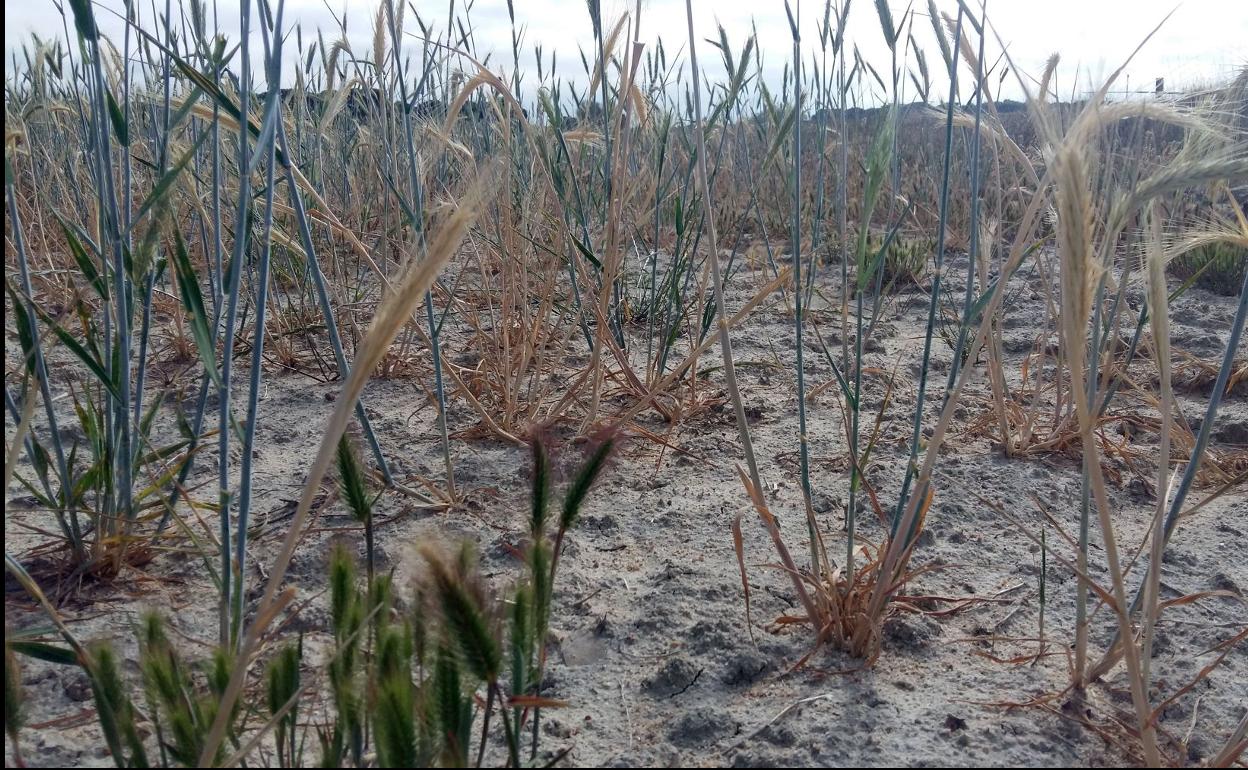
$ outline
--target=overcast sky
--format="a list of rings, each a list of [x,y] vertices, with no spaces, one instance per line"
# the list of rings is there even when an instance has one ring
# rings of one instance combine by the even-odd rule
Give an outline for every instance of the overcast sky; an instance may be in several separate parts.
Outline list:
[[[1177,4],[1171,0],[988,0],[988,15],[1016,64],[1026,73],[1038,75],[1050,53],[1061,53],[1059,80],[1063,93],[1108,76]],[[1155,77],[1165,77],[1168,89],[1224,80],[1248,64],[1248,0],[1186,0],[1138,55],[1116,88],[1151,89]],[[715,36],[716,22],[724,26],[734,47],[739,48],[756,25],[768,79],[778,81],[780,70],[793,53],[783,0],[693,0],[701,66],[715,79],[723,79],[717,52],[701,39]],[[580,75],[578,45],[592,49],[592,32],[585,0],[514,0],[517,25],[524,30],[520,68],[532,70],[534,44],[558,53],[561,74]],[[311,29],[320,28],[328,41],[339,37],[335,16],[348,18],[348,37],[355,54],[365,57],[371,45],[372,18],[378,4],[364,0],[286,0],[286,28],[301,24],[307,41]],[[51,0],[5,1],[6,54],[10,54],[34,32],[45,38],[63,36],[60,16]],[[479,52],[493,51],[492,69],[511,70],[511,33],[506,0],[476,0],[470,13]],[[684,0],[642,0],[641,39],[650,45],[661,35],[670,60],[688,48]],[[847,37],[882,74],[890,63],[872,0],[853,0]],[[934,70],[941,67],[924,0],[915,0],[914,34]],[[804,51],[818,50],[816,26],[823,12],[823,2],[808,0],[802,3],[800,24]],[[444,30],[451,0],[411,0],[423,18],[437,30]],[[121,23],[106,8],[120,8],[121,0],[99,0],[97,14],[102,31],[119,42]],[[216,0],[223,31],[237,40],[238,0]],[[605,26],[635,7],[631,0],[601,0]],[[953,0],[937,0],[937,8],[951,14],[958,8]],[[896,20],[909,4],[890,1]],[[407,33],[418,33],[413,14],[407,12]],[[989,62],[1001,48],[990,38]],[[151,0],[138,0],[151,19]],[[1003,96],[1017,95],[1017,89],[1006,87]],[[462,13],[463,0],[456,0],[456,8]],[[530,84],[536,79],[533,72],[525,77]],[[252,48],[259,52],[258,34]],[[289,84],[291,65],[284,78]]]

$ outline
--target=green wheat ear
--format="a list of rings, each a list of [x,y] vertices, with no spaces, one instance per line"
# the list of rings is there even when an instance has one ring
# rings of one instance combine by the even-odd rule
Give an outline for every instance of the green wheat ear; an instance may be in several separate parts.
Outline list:
[[[491,633],[488,621],[482,609],[465,586],[461,576],[451,573],[436,556],[427,553],[439,604],[450,640],[455,644],[465,665],[479,680],[493,684],[497,679],[500,671],[501,657],[497,641]]]
[[[299,686],[300,673],[299,668],[300,660],[299,645],[289,644],[282,648],[270,663],[267,675],[267,704],[270,715],[275,716],[295,694]]]
[[[376,669],[378,678],[383,681],[390,677],[402,674],[407,670],[409,657],[409,644],[402,631],[396,628],[388,628],[378,635],[376,659]]]
[[[560,521],[560,531],[567,531],[575,525],[582,506],[590,488],[602,470],[614,446],[615,437],[608,437],[600,442],[578,473],[566,495]]]
[[[349,740],[354,765],[359,766],[363,753],[363,726],[362,703],[356,692],[354,685],[355,660],[354,647],[348,648],[340,647],[339,653],[330,664],[330,680],[337,716],[329,749],[323,755],[324,766],[335,767],[340,766],[345,742]]]
[[[1170,271],[1187,284],[1194,283],[1211,292],[1229,296],[1237,295],[1248,266],[1248,254],[1240,246],[1220,241],[1200,245],[1173,260],[1170,265]]]
[[[371,502],[368,495],[365,472],[362,465],[348,436],[344,433],[339,441],[337,451],[337,461],[341,494],[352,514],[360,522],[367,522],[371,516]]]
[[[541,436],[535,435],[530,442],[532,451],[534,468],[533,473],[532,510],[530,526],[531,536],[535,541],[541,537],[544,530],[549,497],[550,482],[549,459],[545,444]]]
[[[444,741],[443,759],[451,766],[465,766],[467,762],[472,716],[471,698],[464,698],[458,658],[447,645],[442,645],[436,654],[433,679],[434,719],[439,734]]]
[[[415,662],[423,670],[427,657],[427,651],[429,632],[427,613],[427,599],[424,587],[418,587],[413,598],[413,604],[414,610],[411,616],[411,624],[413,652]]]
[[[125,764],[121,746],[120,739],[118,706],[122,696],[122,688],[116,667],[115,655],[110,645],[101,642],[91,650],[89,663],[86,667],[94,695],[99,723],[110,751],[118,760],[119,767]]]
[[[360,644],[359,630],[363,627],[366,614],[366,602],[356,588],[356,569],[354,556],[339,542],[331,550],[329,562],[331,617],[332,628],[336,643],[336,650],[329,667],[329,676],[336,712],[336,718],[331,739],[323,742],[322,762],[327,766],[338,766],[348,747],[355,765],[359,765],[364,749],[364,716],[356,679],[358,652]]]
[[[511,623],[512,692],[516,695],[523,694],[527,688],[528,670],[535,644],[531,587],[522,584],[516,591],[512,604]]]
[[[119,767],[148,767],[145,750],[135,723],[135,713],[121,677],[116,655],[111,645],[102,642],[92,649],[87,669],[97,708],[97,715],[107,743]],[[131,755],[126,759],[125,750]]]
[[[548,620],[552,588],[551,583],[551,563],[552,559],[550,547],[545,540],[540,540],[533,543],[528,556],[533,589],[535,629],[539,635],[544,634]]]
[[[223,695],[228,687],[234,660],[229,650],[225,648],[218,647],[213,650],[210,665],[208,680],[212,693],[219,697]]]
[[[151,648],[165,647],[168,643],[164,630],[162,617],[155,612],[147,612],[142,615],[141,638],[141,644]]]
[[[289,701],[296,697],[300,687],[300,666],[302,639],[299,643],[283,647],[270,664],[267,674],[267,704],[270,715],[276,718]],[[297,715],[297,704],[291,708],[277,720],[275,737],[280,767],[295,767]]]
[[[377,754],[380,767],[417,767],[417,725],[415,709],[415,691],[413,687],[410,668],[410,635],[392,626],[379,630],[377,642],[377,663],[376,700],[373,706],[373,712]]]
[[[140,646],[140,663],[146,685],[157,701],[163,705],[180,702],[182,693],[181,677],[176,658],[165,634],[161,618],[155,613],[146,613],[143,618],[142,634]]]
[[[391,619],[391,614],[390,610],[392,606],[393,592],[392,575],[381,575],[374,578],[369,591],[369,611],[372,615],[372,621],[379,628],[388,625]]]
[[[350,607],[355,596],[355,585],[356,575],[354,559],[346,547],[339,543],[333,546],[330,556],[329,573],[331,608],[331,620],[336,638],[343,639],[348,633],[347,624]]]

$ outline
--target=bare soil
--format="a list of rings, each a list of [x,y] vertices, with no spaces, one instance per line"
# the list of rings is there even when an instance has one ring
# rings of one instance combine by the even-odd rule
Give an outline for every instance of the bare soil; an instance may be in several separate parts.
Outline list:
[[[1121,733],[1088,730],[1079,720],[1104,724],[1132,712],[1124,672],[1117,668],[1080,703],[1061,695],[1041,706],[1023,704],[1063,690],[1069,680],[1076,580],[1056,556],[1074,558],[1071,548],[1049,527],[1045,618],[1048,654],[1036,660],[1041,572],[1040,505],[1070,534],[1079,528],[1080,460],[1062,451],[1008,459],[982,428],[990,406],[982,365],[975,370],[938,466],[934,503],[911,566],[922,571],[904,593],[930,597],[928,613],[900,612],[889,621],[882,655],[871,669],[833,650],[811,652],[812,632],[799,624],[780,628],[775,619],[796,610],[791,589],[736,475],[741,452],[718,368],[701,385],[712,406],[673,427],[647,415],[638,424],[666,439],[629,438],[594,491],[561,562],[546,694],[570,705],[544,713],[544,747],[552,753],[571,746],[568,764],[618,766],[1054,766],[1128,764]],[[1248,561],[1248,492],[1242,484],[1182,522],[1161,566],[1164,597],[1223,591],[1165,611],[1155,652],[1153,704],[1193,679],[1218,656],[1210,648],[1244,630]],[[384,494],[378,507],[378,560],[405,587],[421,568],[417,545],[466,539],[476,544],[486,574],[501,586],[518,574],[517,550],[525,536],[529,458],[525,448],[493,440],[455,439],[453,453],[463,505],[431,514],[400,494]],[[769,498],[795,555],[807,549],[799,485],[792,326],[778,295],[733,333],[741,384]],[[266,374],[258,428],[249,584],[260,586],[287,526],[338,386],[276,371]],[[198,556],[179,548],[108,584],[86,584],[62,606],[81,639],[113,639],[137,682],[132,626],[144,607],[165,611],[188,657],[204,656],[216,637],[216,594]],[[886,304],[867,356],[869,365],[897,378],[867,475],[886,505],[895,500],[908,451],[928,294],[912,287]],[[89,686],[77,669],[23,660],[28,725],[21,734],[23,754],[32,767],[111,765],[94,721]],[[419,383],[401,378],[370,383],[364,399],[398,478],[439,478],[442,465],[434,413]],[[1218,751],[1248,703],[1248,644],[1239,644],[1195,689],[1166,709],[1159,726],[1174,737],[1188,736],[1187,759],[1194,764]],[[328,544],[338,537],[364,548],[362,537],[329,484],[287,577],[302,608],[286,629],[306,633],[312,664],[329,637],[325,581]],[[1157,437],[1124,419],[1107,424],[1105,438],[1123,449],[1105,459],[1120,542],[1130,554],[1142,542],[1152,509]],[[809,402],[808,418],[815,508],[831,549],[841,552],[849,476],[840,408],[834,384]],[[1192,288],[1172,308],[1174,347],[1216,365],[1226,343],[1236,301]],[[1024,355],[1045,343],[1043,288],[1034,276],[1020,279],[1002,334],[1009,371],[1016,375]],[[1213,452],[1232,461],[1248,456],[1248,389],[1242,383],[1223,403],[1213,434]],[[26,527],[52,529],[50,513],[31,509],[15,484],[5,507],[5,550],[21,556],[48,538]],[[729,523],[743,514],[754,627],[748,627]],[[12,581],[6,583],[6,629],[48,625]],[[839,310],[820,300],[811,311],[831,352],[839,357]],[[1193,429],[1202,419],[1210,384],[1180,392],[1182,412]],[[824,387],[833,373],[809,334],[807,386]],[[868,431],[885,395],[880,376],[867,377],[864,418]],[[1129,389],[1120,395],[1114,413],[1147,417],[1156,411]],[[952,352],[935,339],[932,393],[941,393]],[[1093,619],[1093,646],[1102,650],[1114,628],[1111,613],[1101,607]],[[879,543],[884,531],[868,507],[859,514],[861,538]],[[453,431],[473,427],[474,413],[456,400],[448,416]],[[199,481],[214,479],[214,447],[207,447],[197,462]],[[820,293],[839,298],[834,267],[819,276]],[[564,469],[574,466],[581,451],[570,443],[555,454]],[[1092,573],[1106,577],[1098,534],[1093,532]],[[998,502],[1025,525],[1019,528],[976,497]],[[1145,355],[1130,372],[1145,383],[1154,369]],[[448,356],[469,353],[465,343],[450,339]],[[746,300],[746,288],[729,293],[732,309]],[[1144,554],[1131,574],[1132,588],[1142,572]],[[737,284],[760,280],[746,271]],[[1197,488],[1189,504],[1212,490]]]

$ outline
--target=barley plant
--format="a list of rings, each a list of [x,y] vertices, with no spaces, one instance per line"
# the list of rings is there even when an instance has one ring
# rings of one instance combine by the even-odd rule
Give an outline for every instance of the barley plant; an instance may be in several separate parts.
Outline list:
[[[1211,442],[1220,409],[1248,384],[1243,332],[1248,309],[1248,69],[1225,83],[1168,97],[1116,100],[1122,69],[1070,98],[1056,54],[1041,73],[1022,73],[983,5],[964,2],[782,4],[793,49],[764,51],[757,37],[695,27],[693,0],[684,3],[688,29],[653,31],[640,0],[613,19],[596,0],[575,20],[579,62],[530,44],[509,0],[510,49],[478,49],[473,4],[353,3],[333,28],[303,28],[283,0],[239,0],[236,20],[203,0],[149,5],[65,0],[60,39],[31,38],[15,52],[5,77],[5,491],[32,515],[7,510],[6,552],[5,729],[12,764],[32,759],[30,665],[71,666],[86,676],[103,754],[118,766],[548,766],[571,762],[572,742],[548,723],[567,703],[551,695],[561,571],[588,505],[613,505],[608,467],[649,467],[686,433],[731,420],[717,462],[735,469],[725,536],[735,550],[744,628],[802,639],[792,678],[831,656],[866,670],[891,656],[887,625],[941,600],[911,590],[933,566],[917,550],[946,502],[980,508],[1039,553],[1037,634],[1015,660],[1057,669],[1061,684],[1025,705],[1069,718],[1114,747],[1116,762],[1186,765],[1192,729],[1167,715],[1245,643],[1241,621],[1191,682],[1156,675],[1164,613],[1195,601],[1238,601],[1229,590],[1178,596],[1162,580],[1175,530],[1208,525],[1193,513],[1222,497],[1244,501],[1245,454]],[[1036,517],[942,474],[951,444],[970,434],[988,438],[1004,463],[1073,463],[1081,493]],[[177,630],[180,607],[152,607],[117,638],[86,639],[75,619],[98,591],[139,578],[156,582],[176,557],[213,586],[189,602],[211,616],[212,638],[189,643]],[[292,484],[276,495],[258,463],[283,449],[267,444],[265,394],[294,374],[334,387]],[[394,517],[486,517],[519,533],[508,569],[486,569],[474,544],[451,537],[411,543],[418,568],[400,578],[386,531]],[[792,469],[777,464],[774,442],[758,439],[750,393],[755,363],[733,352],[769,316],[783,321],[765,398],[793,400]],[[1126,458],[1152,496],[1143,536],[1115,510],[1125,449],[1108,428],[1144,411],[1158,447]],[[372,408],[399,383],[432,428],[437,470],[415,472],[399,427]],[[481,512],[473,456],[479,447],[508,449],[529,496]],[[1177,313],[1217,294],[1234,307],[1212,353],[1188,354],[1173,330]],[[1244,761],[1244,701],[1229,734],[1211,734],[1210,767]],[[910,306],[924,319],[890,362],[877,355],[890,322]],[[794,603],[780,618],[758,618],[758,585]],[[319,552],[308,536],[339,512],[347,522]],[[1026,322],[1037,343],[1015,356],[1005,331]],[[320,590],[310,597],[295,582],[312,562]],[[879,456],[899,457],[896,477],[877,474]],[[280,522],[266,507],[291,497]],[[791,472],[797,498],[777,491]],[[347,26],[371,33],[365,51]]]

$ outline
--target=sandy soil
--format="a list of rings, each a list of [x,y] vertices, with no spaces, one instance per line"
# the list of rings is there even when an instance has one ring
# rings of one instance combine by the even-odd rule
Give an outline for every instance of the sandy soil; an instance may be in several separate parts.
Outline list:
[[[1075,580],[1053,557],[1048,560],[1046,622],[1051,654],[1033,664],[999,662],[1036,652],[1041,554],[1026,533],[977,500],[975,493],[1002,504],[1036,533],[1041,521],[1033,496],[1070,532],[1077,531],[1080,477],[1078,458],[1058,453],[1010,460],[973,426],[988,409],[987,390],[979,367],[939,464],[936,498],[912,566],[930,568],[907,587],[907,594],[932,596],[932,614],[903,613],[888,623],[884,652],[873,669],[855,670],[857,662],[833,651],[817,650],[805,668],[791,669],[811,649],[811,631],[772,622],[795,606],[790,585],[773,567],[770,542],[750,510],[734,468],[741,455],[730,406],[722,405],[695,416],[668,434],[669,449],[639,437],[628,441],[590,498],[583,522],[569,542],[559,576],[547,694],[571,704],[545,719],[546,749],[570,747],[573,765],[747,766],[822,765],[1092,765],[1129,762],[1113,743],[1076,723],[1078,708],[1007,708],[1062,688],[1068,680],[1066,646],[1073,636]],[[1165,597],[1217,589],[1234,593],[1173,608],[1164,615],[1154,662],[1154,704],[1193,678],[1217,656],[1208,649],[1244,628],[1248,569],[1248,494],[1242,485],[1182,523],[1161,568]],[[524,448],[487,440],[456,440],[453,455],[466,503],[452,512],[428,513],[395,494],[381,497],[378,558],[404,585],[420,568],[417,544],[466,538],[477,544],[486,573],[501,584],[517,573],[514,549],[524,538],[528,459]],[[742,386],[768,491],[794,554],[806,550],[798,478],[792,331],[778,297],[733,333]],[[279,544],[337,386],[275,372],[267,376],[260,414],[250,582],[258,585]],[[191,657],[204,653],[216,635],[215,594],[196,557],[173,553],[109,586],[89,586],[64,608],[82,639],[115,639],[137,679],[130,625],[144,606],[164,609]],[[89,687],[77,670],[24,660],[29,713],[21,744],[31,766],[111,765],[93,722]],[[885,310],[867,360],[899,377],[867,475],[886,501],[896,499],[909,435],[927,295],[912,289]],[[1190,731],[1189,760],[1194,763],[1218,750],[1248,703],[1248,645],[1240,645],[1191,693],[1166,710],[1161,727],[1180,737]],[[370,384],[365,400],[398,475],[437,477],[441,464],[433,413],[417,383],[397,378]],[[840,409],[830,387],[811,403],[809,416],[815,506],[833,549],[841,550],[848,478]],[[307,605],[289,627],[323,643],[328,616],[323,587],[328,542],[338,536],[363,541],[331,491],[295,557],[289,579]],[[1151,512],[1156,435],[1111,424],[1106,434],[1141,453],[1133,468],[1118,456],[1106,460],[1121,543],[1138,546]],[[1173,308],[1175,346],[1208,361],[1220,356],[1233,317],[1235,300],[1192,289]],[[1004,347],[1013,371],[1037,342],[1044,313],[1035,278],[1017,280],[1021,294],[1004,327]],[[1213,450],[1226,457],[1248,450],[1248,393],[1243,385],[1224,402],[1214,433]],[[47,526],[51,519],[10,490],[5,519],[6,549],[19,555],[42,540],[19,525]],[[1085,707],[1097,722],[1131,709],[1121,668],[1091,692]],[[744,517],[755,628],[747,628],[729,524],[739,511]],[[11,582],[6,585],[6,628],[46,625]],[[830,349],[839,350],[838,313],[817,304],[814,313]],[[1208,386],[1182,394],[1182,413],[1194,424],[1203,416]],[[807,360],[811,388],[833,377],[813,344]],[[1103,609],[1094,620],[1093,643],[1106,644],[1113,622]],[[1118,411],[1145,416],[1155,413],[1137,396],[1124,394]],[[458,402],[449,414],[453,430],[473,426],[474,415]],[[868,510],[860,518],[862,538],[876,543],[883,534]],[[942,383],[952,351],[937,339],[934,371]],[[199,459],[200,480],[216,462],[210,449]],[[876,383],[865,405],[873,415],[883,394]],[[708,393],[723,393],[719,371],[709,374]],[[1064,556],[1071,552],[1050,529],[1049,546]],[[1102,551],[1095,545],[1093,573],[1104,577]],[[556,456],[571,466],[578,451],[568,446]],[[829,274],[821,282],[830,297],[840,295]],[[647,416],[644,427],[664,433],[668,428]],[[1147,378],[1152,365],[1144,360],[1132,372]],[[735,308],[747,295],[738,288],[729,298]]]

